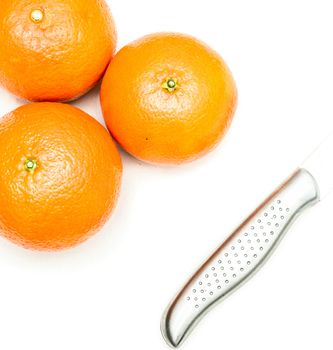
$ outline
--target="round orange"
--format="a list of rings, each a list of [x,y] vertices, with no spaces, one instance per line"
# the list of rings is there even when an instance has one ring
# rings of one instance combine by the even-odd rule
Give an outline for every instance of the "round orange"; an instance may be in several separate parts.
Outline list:
[[[113,55],[116,44],[116,35],[114,23],[110,12],[104,0],[1,0],[0,15],[0,83],[11,92],[21,98],[33,101],[62,101],[75,99],[92,88],[102,76]]]
[[[122,170],[121,160],[117,149],[108,132],[94,119],[75,107],[57,103],[35,103],[18,108],[0,120],[0,232],[13,242],[28,248],[40,250],[59,250],[74,246],[84,241],[99,229],[109,217],[116,203],[120,186]]]
[[[104,116],[108,127],[114,137],[127,152],[140,159],[151,163],[176,164],[194,160],[204,155],[218,143],[228,128],[234,114],[237,98],[236,88],[232,75],[221,57],[205,44],[190,36],[170,33],[161,33],[147,36],[128,45],[118,52],[110,64],[103,81],[101,92],[101,100]]]

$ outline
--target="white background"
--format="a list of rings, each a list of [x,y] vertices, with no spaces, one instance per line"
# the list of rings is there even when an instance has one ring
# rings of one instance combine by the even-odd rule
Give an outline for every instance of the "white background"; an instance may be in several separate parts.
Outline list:
[[[159,330],[160,317],[169,301],[199,264],[208,256],[254,207],[282,181],[333,127],[333,58],[332,39],[333,27],[331,1],[279,0],[226,1],[144,0],[137,1],[111,0],[110,4],[118,27],[120,47],[141,36],[154,31],[179,31],[192,34],[205,41],[221,53],[233,72],[239,89],[239,105],[232,128],[218,149],[200,161],[180,167],[169,168],[146,165],[124,154],[124,176],[122,192],[117,210],[102,232],[78,248],[57,254],[51,254],[26,251],[0,238],[0,348],[6,350],[82,350],[137,349],[160,350],[167,349]],[[273,257],[255,278],[206,317],[184,345],[183,350],[222,349],[234,350],[251,349],[259,350],[288,348],[305,349],[332,349],[333,342],[331,334],[333,306],[332,261],[333,234],[332,229],[333,199],[332,195],[303,216],[290,231]],[[97,88],[85,97],[74,103],[102,122]],[[3,114],[24,103],[0,89],[0,112]]]

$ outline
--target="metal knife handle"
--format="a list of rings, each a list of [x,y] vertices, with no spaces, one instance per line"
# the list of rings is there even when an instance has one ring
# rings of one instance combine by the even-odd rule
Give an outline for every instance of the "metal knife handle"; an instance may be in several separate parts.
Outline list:
[[[177,347],[182,343],[196,324],[217,302],[222,300],[249,279],[267,259],[296,217],[305,209],[319,200],[319,193],[316,181],[309,172],[304,169],[299,169],[276,191],[237,229],[231,235],[194,275],[171,304],[162,318],[161,328],[164,338],[170,346]]]

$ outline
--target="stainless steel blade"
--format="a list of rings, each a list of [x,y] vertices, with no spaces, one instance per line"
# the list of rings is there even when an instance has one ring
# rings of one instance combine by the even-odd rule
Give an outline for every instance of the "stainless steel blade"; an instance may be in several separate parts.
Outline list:
[[[333,133],[323,141],[323,142],[305,161],[292,176],[288,179],[275,191],[237,228],[191,278],[169,306],[162,319],[161,327],[164,338],[171,347],[177,347],[182,344],[185,339],[194,327],[207,312],[218,302],[223,300],[250,278],[267,260],[296,218],[307,208],[313,205],[328,194],[333,188],[333,142]]]

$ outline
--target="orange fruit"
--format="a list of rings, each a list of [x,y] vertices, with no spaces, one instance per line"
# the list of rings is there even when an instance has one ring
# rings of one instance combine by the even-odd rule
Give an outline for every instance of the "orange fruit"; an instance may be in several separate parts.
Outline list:
[[[28,248],[39,250],[59,250],[74,246],[84,241],[99,229],[109,217],[116,203],[120,186],[122,170],[121,160],[117,149],[108,132],[94,119],[75,107],[57,103],[35,103],[18,108],[0,120],[0,232],[13,242]]]
[[[114,23],[110,12],[104,0],[1,0],[0,13],[0,83],[11,92],[19,97],[33,101],[61,101],[74,99],[91,89],[102,76],[113,55],[116,44],[116,35]]]
[[[236,88],[232,75],[221,57],[205,44],[190,36],[170,33],[160,33],[147,36],[128,45],[119,51],[110,64],[102,83],[101,100],[105,120],[111,133],[126,151],[139,159],[152,163],[177,164],[197,159],[212,149],[221,139],[228,128],[234,114],[237,98]]]

